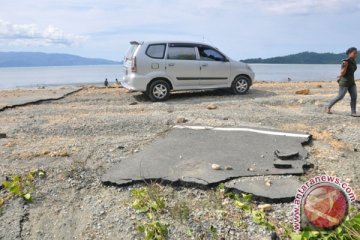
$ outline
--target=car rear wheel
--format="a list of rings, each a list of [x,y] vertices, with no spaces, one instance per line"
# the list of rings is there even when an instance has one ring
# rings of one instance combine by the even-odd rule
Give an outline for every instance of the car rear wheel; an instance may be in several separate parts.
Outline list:
[[[240,77],[236,77],[232,84],[232,87],[231,87],[234,94],[241,94],[239,95],[245,94],[247,93],[250,87],[250,81],[247,77],[243,76],[238,76]]]
[[[165,101],[169,98],[170,94],[170,87],[168,83],[166,81],[162,80],[156,80],[150,84],[148,91],[148,95],[151,100],[155,102],[160,101]]]

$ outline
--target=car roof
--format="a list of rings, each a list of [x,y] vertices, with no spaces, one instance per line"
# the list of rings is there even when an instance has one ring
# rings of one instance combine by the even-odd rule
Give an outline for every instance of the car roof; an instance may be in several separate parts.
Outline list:
[[[160,41],[162,40],[158,40],[156,41],[132,41],[129,43],[134,44],[144,44],[148,45],[153,44],[165,44],[163,43],[169,44],[173,44],[177,46],[207,46],[212,47],[211,45],[204,43],[192,41],[182,41],[176,40],[172,41],[168,40]]]

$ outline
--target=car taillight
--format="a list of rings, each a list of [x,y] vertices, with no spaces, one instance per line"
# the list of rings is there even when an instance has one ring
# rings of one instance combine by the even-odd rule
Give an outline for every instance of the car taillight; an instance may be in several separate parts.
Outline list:
[[[131,67],[131,71],[133,72],[137,72],[137,68],[136,57],[133,57]]]

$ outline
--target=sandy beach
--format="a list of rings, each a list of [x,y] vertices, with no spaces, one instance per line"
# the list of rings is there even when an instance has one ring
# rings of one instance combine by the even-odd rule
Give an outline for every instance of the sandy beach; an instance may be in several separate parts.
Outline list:
[[[0,179],[23,174],[31,170],[40,169],[46,172],[46,177],[37,182],[32,203],[26,204],[21,198],[10,198],[0,210],[0,239],[136,239],[135,225],[147,217],[135,213],[128,205],[132,203],[129,189],[139,185],[120,188],[113,186],[104,186],[100,179],[104,172],[115,163],[138,151],[174,126],[177,118],[184,117],[189,125],[222,126],[244,126],[310,133],[313,137],[312,143],[305,147],[309,153],[308,161],[315,166],[304,175],[298,177],[303,180],[319,174],[335,175],[348,182],[360,197],[360,118],[350,117],[350,99],[348,95],[333,108],[334,114],[329,115],[324,113],[324,106],[336,95],[338,87],[337,82],[304,82],[264,83],[260,82],[254,84],[249,94],[242,96],[235,96],[224,90],[202,92],[185,92],[173,93],[169,101],[162,103],[153,103],[140,93],[130,93],[122,88],[101,88],[88,86],[61,99],[0,110],[0,133],[5,133],[7,137],[0,139]],[[200,236],[207,236],[210,225],[219,230],[219,236],[231,239],[269,239],[271,232],[245,218],[246,226],[237,226],[234,222],[234,217],[225,214],[238,211],[229,203],[223,203],[220,214],[217,207],[213,189],[201,189],[160,185],[162,190],[170,206],[180,201],[188,202],[191,213],[187,223],[179,222],[166,212],[161,219],[168,223],[169,239],[196,239]],[[268,215],[280,226],[291,226],[292,204],[288,203],[271,204],[273,209]],[[21,94],[24,96],[38,93],[26,93],[31,90],[2,90],[0,94],[0,100]],[[309,88],[309,95],[299,95],[294,92]],[[215,104],[218,109],[210,110],[206,107],[210,104]],[[0,198],[6,195],[5,189],[0,189]],[[358,99],[358,111],[360,114],[360,104]]]

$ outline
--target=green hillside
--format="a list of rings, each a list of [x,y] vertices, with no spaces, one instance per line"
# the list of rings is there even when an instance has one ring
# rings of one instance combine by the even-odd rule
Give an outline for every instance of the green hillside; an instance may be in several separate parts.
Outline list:
[[[117,64],[121,64],[118,62],[102,59],[90,58],[86,58],[74,55],[67,54],[63,54],[34,52],[0,52],[0,67],[28,67],[51,66],[66,66],[89,65],[100,65]]]
[[[257,63],[278,64],[336,64],[340,63],[342,59],[346,58],[346,54],[344,53],[335,54],[333,53],[325,53],[305,52],[301,52],[303,53],[291,54],[291,55],[275,57],[263,59],[261,58],[257,58],[241,60],[242,62],[249,63]]]

